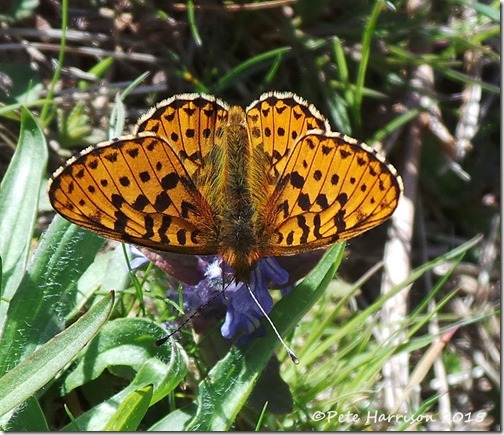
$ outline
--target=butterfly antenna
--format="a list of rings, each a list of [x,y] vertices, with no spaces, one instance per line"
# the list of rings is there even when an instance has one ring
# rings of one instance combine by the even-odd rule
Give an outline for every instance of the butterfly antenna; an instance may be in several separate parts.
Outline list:
[[[260,310],[269,323],[272,329],[283,346],[289,355],[294,364],[299,364],[299,360],[295,354],[289,347],[282,338],[272,321],[252,291],[248,283],[245,283],[249,293]]]
[[[155,346],[160,346],[167,342],[170,338],[181,330],[186,324],[190,322],[192,318],[193,318],[206,307],[210,304],[222,294],[223,294],[227,287],[225,287],[213,296],[205,303],[200,306],[188,317],[184,320],[182,324],[178,326],[175,330],[155,342]]]

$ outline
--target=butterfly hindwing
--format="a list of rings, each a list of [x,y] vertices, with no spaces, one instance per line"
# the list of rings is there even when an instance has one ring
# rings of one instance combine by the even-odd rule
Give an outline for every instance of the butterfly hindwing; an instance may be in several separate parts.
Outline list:
[[[296,144],[280,177],[266,212],[276,222],[271,244],[271,252],[276,255],[295,253],[325,246],[354,237],[378,225],[387,219],[396,208],[402,187],[394,168],[386,163],[374,150],[355,140],[338,133],[324,132],[312,132],[305,136]]]

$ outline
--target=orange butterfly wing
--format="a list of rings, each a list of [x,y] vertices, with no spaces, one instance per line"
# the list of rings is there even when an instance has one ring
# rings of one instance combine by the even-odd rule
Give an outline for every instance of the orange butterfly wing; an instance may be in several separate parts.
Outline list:
[[[215,146],[220,144],[221,135],[227,121],[229,106],[224,102],[210,95],[200,94],[181,94],[163,101],[157,104],[138,120],[135,130],[135,135],[143,131],[147,131],[156,135],[170,144],[177,152],[178,156],[191,177],[205,165],[206,158]]]
[[[221,160],[229,153],[229,144],[223,143],[226,128],[235,129],[242,125],[242,120],[234,120],[233,128],[228,125],[229,108],[226,103],[207,95],[183,94],[159,103],[138,121],[134,135],[103,143],[85,150],[56,172],[49,188],[49,196],[54,209],[72,222],[110,238],[161,250],[190,254],[216,254],[226,250],[220,234],[227,222],[221,222],[221,212],[231,198],[223,197],[225,192],[215,188],[229,181],[228,177],[246,173],[251,191],[250,206],[256,217],[249,222],[257,239],[256,247],[244,247],[242,254],[249,249],[254,256],[293,254],[322,247],[356,236],[386,220],[396,208],[402,188],[401,180],[393,168],[369,147],[343,135],[330,132],[328,123],[315,108],[293,94],[270,92],[263,95],[246,109],[245,116],[250,160],[244,167],[236,168],[237,173],[225,173]]]
[[[252,150],[256,152],[259,150],[267,156],[272,181],[275,182],[278,176],[284,171],[286,163],[296,141],[310,130],[316,129],[325,131],[329,131],[329,124],[316,108],[292,93],[269,92],[262,95],[246,109],[246,116],[249,141]]]
[[[273,230],[271,237],[270,248],[273,255],[293,254],[322,247],[357,236],[383,222],[391,216],[397,206],[402,189],[402,182],[394,168],[372,149],[356,140],[335,132],[312,131],[300,139],[294,146],[265,212]]]
[[[195,182],[208,154],[219,140],[220,134],[227,117],[227,105],[214,97],[196,94],[183,94],[159,104],[138,121],[135,135],[100,144],[83,151],[78,157],[70,159],[65,166],[56,172],[49,188],[49,196],[54,209],[72,222],[112,239],[134,243],[154,249],[191,254],[215,254],[217,250],[217,234],[215,217],[208,203],[201,194]]]

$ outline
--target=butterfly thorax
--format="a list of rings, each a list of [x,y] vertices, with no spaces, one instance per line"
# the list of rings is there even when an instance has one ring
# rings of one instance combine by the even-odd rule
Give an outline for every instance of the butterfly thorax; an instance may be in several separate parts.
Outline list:
[[[222,135],[213,157],[212,172],[214,174],[213,191],[209,196],[212,207],[216,212],[217,221],[219,226],[218,235],[219,255],[234,269],[237,280],[248,281],[250,272],[263,255],[260,251],[261,241],[257,233],[257,221],[260,217],[254,199],[253,189],[256,188],[252,171],[254,156],[250,146],[246,127],[245,114],[241,107],[230,107],[228,121],[222,130]]]

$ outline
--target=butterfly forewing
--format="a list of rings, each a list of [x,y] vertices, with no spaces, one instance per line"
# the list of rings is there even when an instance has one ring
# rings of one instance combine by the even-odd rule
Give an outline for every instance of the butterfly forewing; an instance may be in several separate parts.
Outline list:
[[[279,180],[266,214],[276,218],[275,229],[271,244],[272,252],[278,255],[314,249],[354,237],[378,225],[388,218],[396,208],[402,187],[395,170],[370,148],[356,140],[337,133],[319,132],[306,135],[296,145]]]
[[[67,165],[56,173],[49,189],[50,200],[55,210],[74,223],[113,239],[131,242],[161,250],[195,254],[215,252],[215,247],[208,236],[213,230],[213,218],[204,200],[194,186],[175,149],[158,137],[149,133],[144,133],[137,137],[129,137],[102,144],[92,149],[86,150],[79,156],[70,160]]]
[[[215,145],[219,143],[222,132],[227,120],[229,106],[226,103],[212,96],[203,94],[182,94],[159,103],[147,113],[139,119],[136,127],[135,134],[145,131],[158,135],[178,151],[178,155],[184,165],[186,170],[191,176],[200,168],[204,166],[206,158]]]

